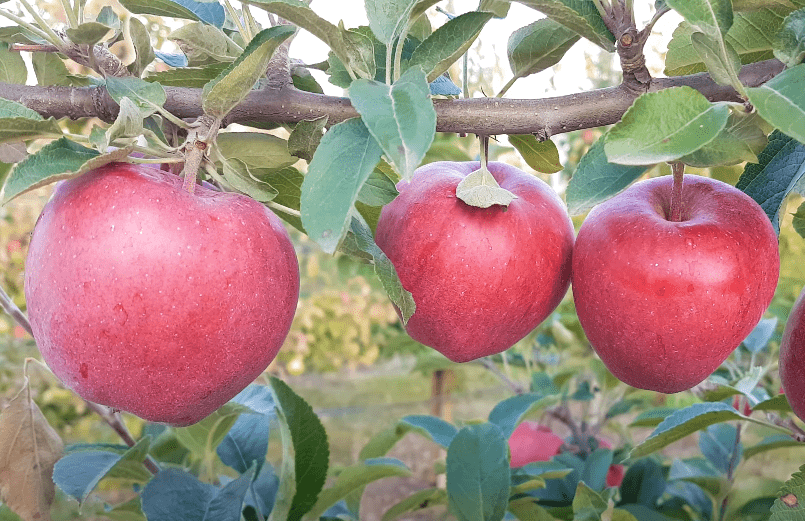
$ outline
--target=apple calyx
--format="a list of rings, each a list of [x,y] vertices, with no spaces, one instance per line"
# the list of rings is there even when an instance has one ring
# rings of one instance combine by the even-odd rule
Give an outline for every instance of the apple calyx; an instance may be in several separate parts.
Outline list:
[[[506,207],[517,197],[509,191],[501,187],[484,164],[479,169],[469,174],[460,182],[456,188],[456,196],[468,205],[481,208],[488,208],[494,205],[500,205]]]

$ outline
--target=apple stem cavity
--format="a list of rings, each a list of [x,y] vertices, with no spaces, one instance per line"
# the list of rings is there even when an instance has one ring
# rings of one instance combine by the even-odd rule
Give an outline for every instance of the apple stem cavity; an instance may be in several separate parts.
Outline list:
[[[684,177],[684,164],[679,162],[675,162],[671,164],[673,176],[673,183],[670,208],[670,220],[673,222],[680,222],[682,219],[682,197]]]
[[[501,187],[488,168],[488,156],[489,136],[479,135],[481,141],[480,168],[467,175],[456,187],[456,196],[468,205],[480,208],[488,208],[494,205],[500,205],[506,207],[518,196]]]

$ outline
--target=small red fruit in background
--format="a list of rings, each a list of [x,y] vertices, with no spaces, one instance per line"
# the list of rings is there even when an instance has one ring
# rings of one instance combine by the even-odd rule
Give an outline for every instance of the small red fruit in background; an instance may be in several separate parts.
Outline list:
[[[784,393],[794,413],[801,419],[805,418],[805,289],[796,301],[789,315],[783,334],[780,347],[779,362],[779,372],[781,380],[780,392]]]
[[[579,231],[573,255],[573,291],[578,318],[591,344],[607,367],[619,379],[634,387],[668,393],[689,389],[709,376],[754,328],[773,297],[779,275],[779,257],[777,237],[767,216],[757,203],[741,191],[720,181],[686,174],[682,197],[682,219],[676,223],[669,218],[673,180],[671,175],[639,182],[591,211]]]
[[[41,354],[58,378],[83,398],[136,414],[147,420],[182,426],[195,423],[215,411],[255,379],[273,361],[289,330],[299,295],[299,271],[294,249],[279,219],[258,202],[242,195],[218,192],[197,185],[194,195],[181,188],[181,178],[156,169],[118,163],[105,166],[59,185],[39,218],[33,232],[26,265],[25,288],[29,317]]]
[[[517,196],[507,207],[496,205],[486,208],[472,207],[456,197],[456,187],[468,174],[479,169],[479,162],[435,162],[417,169],[411,181],[398,183],[399,196],[383,208],[376,230],[376,242],[393,263],[404,288],[412,293],[417,309],[404,328],[412,338],[437,350],[455,362],[464,362],[504,351],[528,334],[557,307],[569,287],[574,230],[562,201],[545,182],[512,166],[497,162],[488,162],[488,169],[499,185]]]

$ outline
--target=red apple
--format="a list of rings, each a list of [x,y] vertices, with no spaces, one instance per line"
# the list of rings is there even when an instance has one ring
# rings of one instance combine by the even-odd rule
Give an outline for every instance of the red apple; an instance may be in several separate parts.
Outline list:
[[[669,220],[673,178],[669,176],[642,181],[592,210],[579,231],[573,257],[573,293],[579,320],[591,344],[610,371],[622,381],[634,387],[668,393],[673,393],[691,388],[713,372],[752,330],[771,301],[778,280],[779,258],[777,239],[773,227],[761,207],[741,191],[720,181],[688,174],[684,178],[681,222]]]
[[[550,428],[531,421],[522,421],[515,429],[509,439],[511,458],[510,466],[514,468],[523,466],[529,463],[540,461],[548,461],[554,456],[560,454],[561,447],[564,443],[563,439],[553,433]]]
[[[805,418],[805,379],[803,375],[805,371],[805,290],[803,290],[790,312],[781,341],[779,357],[779,371],[782,384],[780,390],[781,394],[785,388],[784,393],[795,414],[801,419]]]
[[[569,283],[574,231],[562,201],[546,183],[510,165],[490,161],[488,168],[501,187],[518,196],[506,207],[480,208],[468,205],[456,197],[456,187],[461,180],[480,166],[478,162],[436,162],[418,168],[411,181],[398,183],[399,196],[383,208],[376,230],[376,242],[394,264],[404,288],[413,294],[416,310],[405,327],[412,338],[439,351],[454,362],[464,362],[504,351],[530,332],[554,310],[566,293]]]
[[[257,377],[275,357],[290,328],[298,299],[299,273],[294,249],[282,224],[268,209],[246,196],[214,191],[199,185],[193,195],[181,188],[181,178],[161,171],[116,162],[61,184],[39,217],[32,236],[26,265],[25,288],[29,316],[41,354],[58,378],[85,399],[130,412],[148,420],[181,426],[196,423],[225,403]]]

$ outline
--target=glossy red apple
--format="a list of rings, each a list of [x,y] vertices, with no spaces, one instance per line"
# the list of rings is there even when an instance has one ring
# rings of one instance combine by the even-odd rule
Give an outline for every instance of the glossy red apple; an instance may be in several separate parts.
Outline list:
[[[592,210],[579,231],[573,257],[573,293],[579,320],[591,344],[610,371],[622,381],[634,387],[673,394],[692,387],[712,373],[752,330],[771,301],[778,280],[779,260],[777,238],[768,218],[758,204],[734,187],[710,178],[686,175],[684,179],[681,222],[669,220],[673,178],[669,176],[642,181]]]
[[[439,351],[453,361],[464,362],[504,351],[530,332],[554,310],[566,293],[569,283],[574,231],[562,201],[547,184],[535,177],[504,163],[490,162],[487,167],[501,187],[517,196],[507,208],[497,205],[485,209],[468,205],[456,197],[456,187],[461,180],[480,166],[478,162],[436,162],[418,168],[411,181],[398,183],[399,196],[383,208],[376,230],[376,242],[394,264],[403,286],[413,294],[417,309],[406,325],[406,330],[412,338]]]
[[[289,330],[298,299],[299,273],[294,249],[280,221],[262,205],[242,195],[218,192],[199,185],[193,195],[181,188],[181,178],[155,169],[119,163],[108,165],[60,185],[38,219],[31,240],[26,266],[25,289],[29,316],[40,352],[58,378],[85,399],[134,413],[147,420],[185,426],[205,418],[255,379],[272,362]]]
[[[793,411],[800,419],[805,418],[805,364],[805,288],[795,303],[789,315],[781,341],[779,357],[779,372],[782,384],[780,392],[784,391],[787,399]]]

